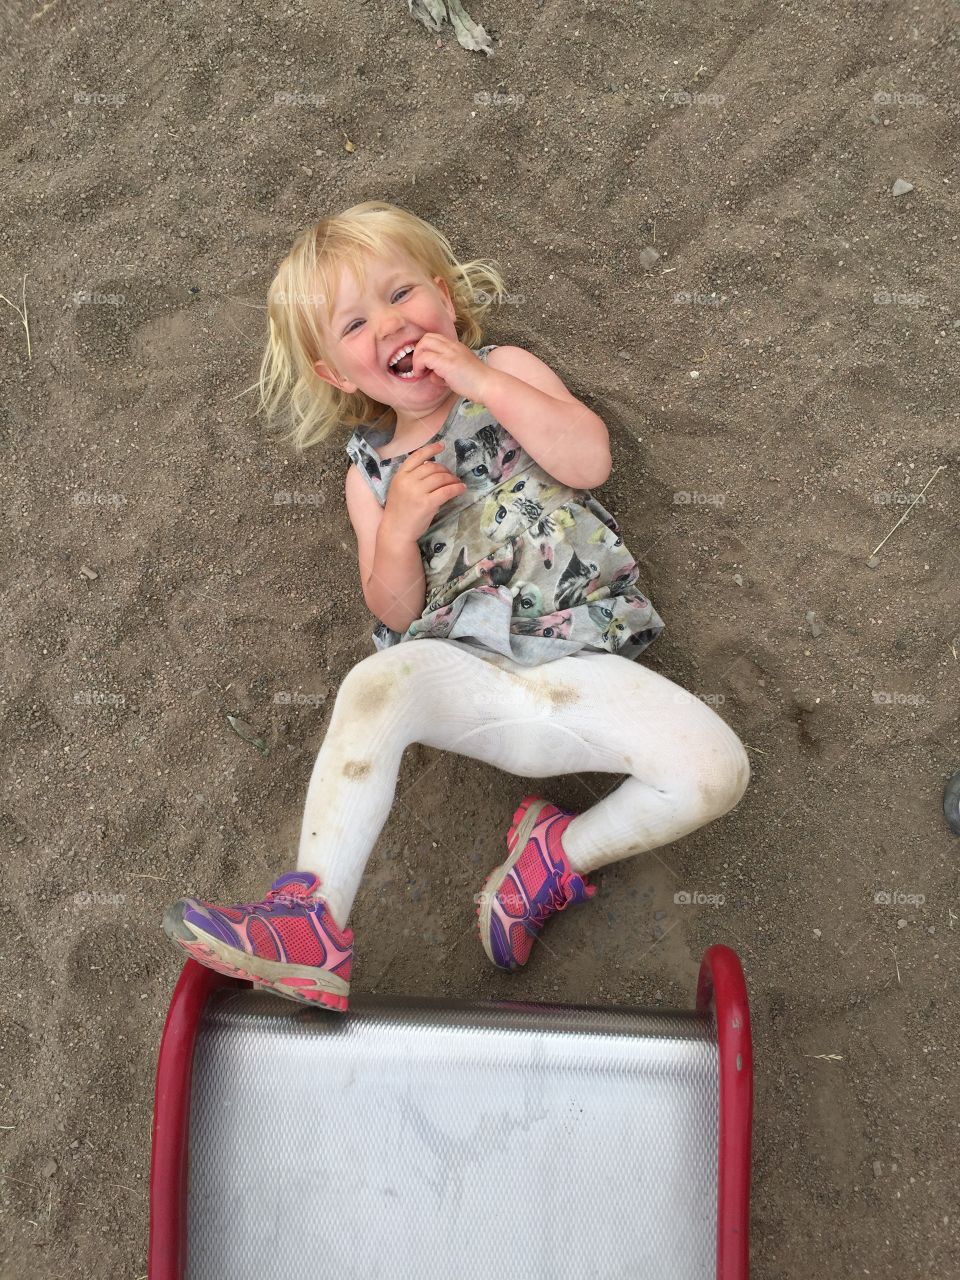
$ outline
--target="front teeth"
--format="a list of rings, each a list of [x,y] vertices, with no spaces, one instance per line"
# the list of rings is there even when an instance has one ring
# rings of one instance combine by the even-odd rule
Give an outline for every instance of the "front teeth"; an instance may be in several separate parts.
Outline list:
[[[415,344],[409,344],[397,351],[388,363],[388,367],[393,368],[405,355],[415,350]],[[415,377],[415,373],[412,370],[408,373],[398,373],[394,375],[401,378],[408,379]]]

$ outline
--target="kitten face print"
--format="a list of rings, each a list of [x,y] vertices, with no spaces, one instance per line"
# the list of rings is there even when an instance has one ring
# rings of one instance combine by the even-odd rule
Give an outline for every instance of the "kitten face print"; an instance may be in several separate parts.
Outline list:
[[[458,439],[454,441],[456,459],[454,470],[457,475],[467,486],[468,493],[477,496],[485,493],[511,476],[520,460],[521,451],[518,442],[502,428],[488,424],[478,430],[475,436],[465,439]]]

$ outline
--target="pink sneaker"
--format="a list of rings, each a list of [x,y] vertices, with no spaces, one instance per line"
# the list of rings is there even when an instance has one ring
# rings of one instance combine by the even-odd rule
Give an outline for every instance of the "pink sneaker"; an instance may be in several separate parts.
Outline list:
[[[168,937],[191,957],[208,968],[258,984],[279,995],[342,1012],[347,1011],[354,931],[336,925],[324,900],[316,893],[321,879],[307,870],[281,874],[262,902],[222,907],[192,898],[179,900],[165,910],[162,925]]]
[[[594,896],[598,890],[572,869],[561,845],[562,833],[576,815],[533,795],[526,795],[516,811],[507,835],[508,859],[490,873],[478,898],[478,927],[482,944],[489,959],[500,968],[514,970],[525,964],[546,919],[574,903],[581,903]]]

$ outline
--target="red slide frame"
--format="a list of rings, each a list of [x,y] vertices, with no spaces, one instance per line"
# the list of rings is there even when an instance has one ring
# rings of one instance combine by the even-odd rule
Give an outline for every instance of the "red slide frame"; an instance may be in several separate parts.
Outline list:
[[[148,1280],[184,1280],[187,1256],[187,1213],[189,1122],[194,1046],[203,1010],[211,993],[222,988],[246,988],[249,983],[220,974],[188,958],[172,994],[159,1049],[153,1114],[148,1257]],[[746,986],[738,955],[727,946],[715,945],[706,950],[700,966],[695,1006],[699,1012],[715,1011],[719,1062],[719,1141],[717,1217],[717,1280],[747,1280],[749,1269],[749,1206],[752,1124],[752,1047]]]
[[[747,992],[742,968],[737,954],[727,946],[715,945],[707,949],[701,962],[697,988],[696,1009],[705,1013],[713,1006],[716,1018],[719,1065],[719,1110],[717,1236],[717,1280],[747,1280],[749,1273],[749,1226],[753,1093],[752,1043]]]

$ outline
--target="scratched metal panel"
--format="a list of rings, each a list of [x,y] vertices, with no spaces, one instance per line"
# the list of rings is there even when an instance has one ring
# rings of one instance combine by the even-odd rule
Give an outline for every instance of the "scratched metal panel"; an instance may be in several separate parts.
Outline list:
[[[204,1011],[196,1046],[191,1113],[187,1280],[287,1280],[295,1276],[366,1280],[486,1280],[490,1276],[714,1280],[719,1071],[712,1018],[692,1013],[646,1013],[622,1006],[599,1008],[504,1001],[473,1002],[355,994],[347,1016],[310,1009],[261,991],[217,992]]]

